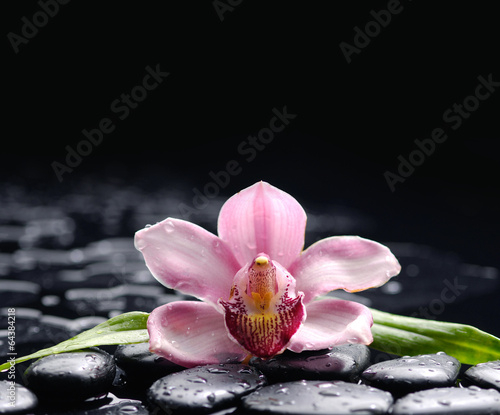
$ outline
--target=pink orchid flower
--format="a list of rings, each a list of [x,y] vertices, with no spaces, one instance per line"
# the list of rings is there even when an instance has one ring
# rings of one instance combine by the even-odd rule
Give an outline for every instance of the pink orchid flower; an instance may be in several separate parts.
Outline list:
[[[196,365],[243,361],[250,356],[269,358],[288,349],[294,352],[324,349],[349,342],[367,344],[372,342],[371,326],[373,322],[370,310],[359,303],[332,298],[316,298],[338,288],[353,292],[380,286],[399,273],[400,265],[388,248],[376,242],[355,236],[339,236],[326,238],[315,243],[303,251],[306,222],[306,215],[302,207],[292,196],[264,182],[259,182],[226,200],[219,214],[217,236],[190,222],[171,218],[136,232],[135,246],[144,256],[146,264],[156,279],[168,287],[196,297],[203,301],[179,301],[166,304],[155,309],[148,318],[150,350],[184,367],[192,367]]]

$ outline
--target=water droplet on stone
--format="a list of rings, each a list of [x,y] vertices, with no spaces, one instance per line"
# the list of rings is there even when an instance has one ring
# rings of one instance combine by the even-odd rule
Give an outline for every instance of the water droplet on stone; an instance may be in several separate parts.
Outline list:
[[[238,373],[245,374],[250,374],[252,373],[251,369],[245,368],[241,368],[243,369],[239,369],[238,372]]]
[[[204,378],[200,376],[196,376],[196,377],[188,379],[187,380],[192,383],[203,383],[203,384],[207,382],[208,381]]]
[[[122,414],[126,414],[135,413],[139,411],[139,409],[137,406],[131,405],[124,405],[119,408],[119,413]]]
[[[333,397],[337,397],[341,396],[341,394],[340,392],[335,390],[330,390],[327,389],[319,391],[321,392],[318,393],[323,396]]]
[[[224,369],[220,368],[209,368],[206,370],[210,373],[215,374],[224,374],[229,373],[229,370]]]

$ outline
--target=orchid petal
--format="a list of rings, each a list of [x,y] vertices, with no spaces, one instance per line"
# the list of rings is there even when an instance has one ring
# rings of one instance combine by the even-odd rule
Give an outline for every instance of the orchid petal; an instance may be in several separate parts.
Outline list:
[[[138,231],[135,236],[135,247],[142,252],[148,267],[155,278],[165,286],[194,296],[215,305],[220,297],[227,297],[231,288],[233,277],[240,267],[225,243],[213,234],[196,225],[186,221],[170,218],[154,225]]]
[[[265,252],[272,258],[287,268],[303,249],[306,221],[306,215],[300,204],[290,195],[264,182],[258,182],[228,199],[221,209],[218,221],[218,231],[220,238],[227,242],[241,266],[249,262],[260,252]]]
[[[193,301],[178,301],[156,308],[149,317],[147,326],[150,338],[150,350],[155,353],[179,365],[186,367],[193,367],[198,365],[235,362],[240,362],[246,357],[247,352],[229,338],[224,323],[224,317],[213,307],[205,303]]]
[[[324,349],[338,345],[348,343],[359,343],[369,345],[373,340],[372,334],[370,328],[373,323],[373,319],[370,310],[366,307],[358,303],[344,300],[330,298],[328,299],[318,300],[308,304],[306,308],[307,312],[307,319],[292,338],[288,349],[294,352],[301,352],[305,350],[315,350]]]
[[[336,289],[343,289],[350,292],[354,292],[380,286],[387,282],[390,278],[398,274],[401,268],[397,260],[387,247],[376,242],[356,236],[338,236],[324,239],[317,242],[304,251],[288,269],[297,281],[297,288],[304,292],[306,304],[318,296]]]

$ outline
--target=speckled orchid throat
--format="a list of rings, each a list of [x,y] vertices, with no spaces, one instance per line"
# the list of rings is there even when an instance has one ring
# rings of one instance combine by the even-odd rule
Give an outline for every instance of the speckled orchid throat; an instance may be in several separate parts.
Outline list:
[[[289,343],[291,338],[297,331],[306,317],[305,308],[302,303],[303,293],[295,293],[295,279],[278,263],[272,260],[268,255],[261,253],[253,261],[242,268],[235,276],[228,301],[220,300],[219,303],[224,307],[225,315],[225,324],[231,337],[250,353],[261,358],[269,358],[285,350]]]

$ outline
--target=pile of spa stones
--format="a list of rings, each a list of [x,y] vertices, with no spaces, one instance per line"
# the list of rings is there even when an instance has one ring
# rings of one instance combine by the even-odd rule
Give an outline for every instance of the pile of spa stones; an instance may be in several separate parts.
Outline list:
[[[147,343],[120,346],[108,351],[96,348],[50,356],[31,363],[15,387],[15,406],[11,405],[12,385],[7,379],[0,382],[0,413],[67,414],[95,415],[106,414],[339,414],[500,414],[500,361],[487,362],[465,368],[456,359],[441,352],[430,355],[407,356],[396,358],[375,351],[363,345],[347,344],[324,351],[296,353],[288,352],[266,361],[254,357],[248,364],[217,364],[186,369],[150,352]]]

